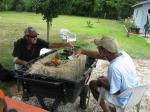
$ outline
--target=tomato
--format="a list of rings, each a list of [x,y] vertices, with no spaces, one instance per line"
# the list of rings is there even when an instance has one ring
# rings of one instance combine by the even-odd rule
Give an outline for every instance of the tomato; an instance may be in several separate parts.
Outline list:
[[[56,65],[60,65],[61,64],[61,60],[57,58],[53,58],[51,61],[52,63]]]

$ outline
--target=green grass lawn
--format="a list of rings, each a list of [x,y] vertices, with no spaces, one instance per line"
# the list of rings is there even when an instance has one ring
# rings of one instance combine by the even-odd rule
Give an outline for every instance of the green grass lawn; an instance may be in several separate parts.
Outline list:
[[[59,35],[59,30],[62,28],[67,28],[72,32],[78,33],[77,34],[77,42],[85,48],[89,49],[96,50],[96,46],[93,43],[94,38],[98,38],[102,35],[109,35],[115,37],[118,41],[120,45],[120,48],[126,50],[132,57],[137,58],[146,59],[150,59],[150,43],[147,43],[144,38],[135,35],[128,38],[126,37],[126,33],[122,23],[119,22],[114,20],[107,20],[101,19],[99,24],[98,22],[97,24],[97,19],[95,18],[82,17],[70,16],[60,16],[57,18],[53,19],[52,28],[50,31],[51,35],[50,41],[53,42],[60,42],[61,40],[60,36]],[[26,13],[6,12],[0,12],[0,62],[5,68],[9,69],[13,69],[13,60],[12,56],[13,44],[17,39],[23,36],[23,32],[26,27],[28,26],[32,26],[36,28],[41,37],[46,40],[46,22],[43,20],[41,15],[37,15],[33,13]],[[1,83],[0,81],[0,88],[3,88],[7,94],[8,95],[10,94],[7,88],[9,86],[10,86],[12,82],[8,83],[9,84]],[[85,23],[89,20],[92,22],[93,26],[92,28],[87,27],[87,23]]]
[[[59,36],[59,30],[62,28],[67,28],[73,32],[77,32],[77,42],[81,44],[85,47],[89,49],[93,49],[97,50],[93,43],[94,38],[98,38],[102,35],[109,35],[114,37],[117,38],[118,42],[119,42],[120,48],[126,50],[131,56],[135,58],[150,59],[150,44],[145,41],[145,39],[135,35],[128,38],[126,37],[126,33],[124,29],[123,24],[115,20],[107,20],[101,19],[99,24],[98,22],[97,24],[97,19],[95,18],[82,17],[70,16],[60,16],[57,18],[53,18],[52,28],[50,31],[51,35],[50,40],[52,42],[60,42],[61,40]],[[28,13],[4,12],[0,12],[0,63],[4,65],[7,68],[11,69],[13,68],[12,55],[13,43],[19,38],[23,36],[23,32],[24,30],[27,26],[31,26],[35,27],[40,35],[44,39],[46,39],[46,22],[43,20],[41,15],[39,15],[32,13]],[[89,20],[92,22],[93,26],[92,28],[87,27],[87,23],[85,23]]]

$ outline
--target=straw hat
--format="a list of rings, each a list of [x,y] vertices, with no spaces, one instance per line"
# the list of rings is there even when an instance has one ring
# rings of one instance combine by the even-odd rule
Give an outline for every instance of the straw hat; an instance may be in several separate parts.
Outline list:
[[[96,45],[96,46],[100,46],[104,48],[109,51],[109,52],[114,53],[118,52],[119,48],[118,50],[118,45],[114,38],[107,36],[103,36],[103,37],[99,39],[95,39],[94,42]]]

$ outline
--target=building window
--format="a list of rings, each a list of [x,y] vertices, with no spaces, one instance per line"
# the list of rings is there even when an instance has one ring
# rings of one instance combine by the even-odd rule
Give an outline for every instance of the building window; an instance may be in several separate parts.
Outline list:
[[[150,14],[150,9],[148,9],[148,13]]]

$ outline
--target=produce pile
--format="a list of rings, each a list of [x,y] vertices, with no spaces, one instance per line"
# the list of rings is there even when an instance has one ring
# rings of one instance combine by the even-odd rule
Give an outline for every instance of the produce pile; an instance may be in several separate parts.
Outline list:
[[[34,63],[28,71],[31,74],[36,73],[36,74],[52,76],[56,78],[63,78],[67,79],[78,80],[84,72],[86,60],[86,56],[84,55],[82,55],[77,58],[78,57],[71,59],[69,59],[69,56],[72,56],[74,53],[75,52],[69,49],[63,49],[61,50],[60,50],[43,58],[44,59],[41,59]]]

